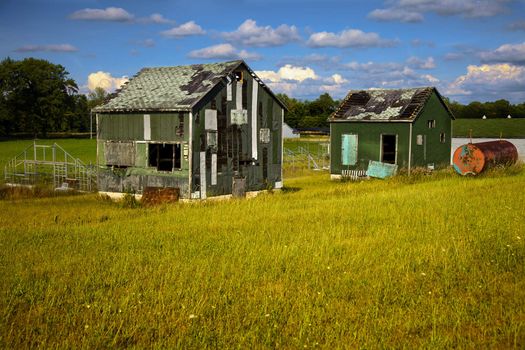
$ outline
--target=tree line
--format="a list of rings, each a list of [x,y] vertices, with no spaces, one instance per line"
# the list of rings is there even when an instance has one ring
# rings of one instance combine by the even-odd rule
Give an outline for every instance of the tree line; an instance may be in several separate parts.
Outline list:
[[[512,104],[508,101],[504,99],[502,99],[492,102],[483,102],[473,101],[466,106],[454,101],[447,101],[450,108],[457,119],[480,119],[484,116],[488,119],[506,118],[510,115],[513,118],[525,118],[525,102],[520,104]]]
[[[45,136],[50,132],[84,132],[90,130],[90,109],[100,104],[108,98],[108,94],[101,87],[86,95],[79,93],[78,85],[69,75],[64,67],[41,59],[29,58],[18,61],[7,58],[0,62],[0,136],[13,136],[19,134],[30,134],[34,136]]]
[[[103,103],[113,96],[101,88],[96,89],[87,95],[80,93],[77,83],[71,78],[64,67],[42,59],[28,58],[18,61],[8,58],[0,62],[0,136],[15,136],[19,134],[30,134],[34,136],[44,136],[51,132],[85,132],[90,130],[90,109]],[[336,109],[341,101],[332,98],[328,93],[323,93],[315,100],[299,100],[281,93],[277,95],[288,108],[284,121],[293,128],[328,128],[327,119]],[[525,103],[513,104],[503,99],[492,102],[472,102],[467,105],[445,99],[456,118],[480,118],[484,115],[488,118],[507,118],[508,114],[515,118],[525,118]]]

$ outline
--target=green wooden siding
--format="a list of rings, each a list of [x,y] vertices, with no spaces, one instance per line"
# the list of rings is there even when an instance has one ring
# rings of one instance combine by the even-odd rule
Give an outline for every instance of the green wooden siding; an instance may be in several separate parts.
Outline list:
[[[397,163],[400,167],[404,167],[408,166],[408,155],[409,123],[349,122],[335,122],[331,124],[331,135],[330,139],[331,145],[331,174],[341,174],[342,170],[349,170],[358,169],[367,170],[369,160],[380,161],[381,151],[381,134],[388,134],[398,135],[397,154]],[[343,135],[357,135],[357,161],[353,164],[343,165],[342,153],[343,145]]]
[[[239,174],[247,178],[247,190],[262,190],[281,180],[282,148],[282,108],[266,90],[259,85],[257,89],[258,97],[256,108],[257,129],[252,133],[252,105],[253,83],[258,84],[245,69],[244,76],[246,83],[243,105],[248,109],[248,124],[232,128],[230,121],[231,111],[236,108],[236,81],[232,82],[232,99],[227,102],[227,87],[218,88],[203,99],[192,113],[191,121],[188,113],[149,113],[150,140],[145,140],[145,114],[98,114],[98,161],[100,166],[114,169],[103,159],[107,141],[118,142],[133,142],[134,164],[125,169],[120,169],[119,172],[130,178],[126,180],[122,175],[120,181],[140,192],[145,183],[168,184],[165,180],[159,178],[169,176],[189,180],[191,172],[191,188],[187,187],[181,195],[188,198],[191,192],[199,191],[201,181],[200,176],[201,152],[206,152],[206,191],[209,196],[227,194],[231,193],[232,181],[235,171],[232,153],[233,146],[231,136],[234,129],[242,145],[239,160],[242,165],[238,168]],[[182,143],[182,150],[186,144],[192,157],[192,169],[189,169],[189,159],[180,158],[182,169],[169,172],[162,172],[153,167],[148,167],[148,143]],[[228,157],[225,162],[217,157],[217,183],[212,186],[211,175],[212,151],[207,145],[208,140],[205,128],[205,109],[217,109],[217,116],[226,116],[226,126],[220,124],[218,119],[218,128],[225,128],[228,137],[218,137],[219,147],[227,148]],[[261,143],[260,136],[260,128],[268,128],[270,132],[270,143]],[[257,138],[257,159],[252,162],[252,135]],[[117,181],[115,176],[106,175],[106,183]],[[189,144],[190,122],[192,130],[192,145]],[[263,151],[266,156],[267,162],[263,164]],[[182,124],[184,133],[179,132]],[[116,188],[113,182],[111,188]]]
[[[122,141],[139,140],[143,139],[144,133],[143,114],[98,114],[98,138],[102,140],[115,140]]]
[[[239,136],[242,144],[241,148],[240,161],[245,163],[239,167],[239,175],[246,176],[247,190],[260,190],[281,180],[282,146],[282,108],[265,89],[259,86],[256,108],[257,129],[255,134],[257,139],[257,158],[254,165],[250,163],[252,156],[252,110],[253,86],[255,82],[248,71],[244,71],[244,78],[247,82],[245,97],[248,101],[243,101],[243,105],[247,107],[248,113],[248,123],[239,127]],[[226,113],[227,127],[229,134],[232,129],[230,121],[231,110],[236,109],[236,81],[232,81],[232,96],[231,101],[226,101],[226,110],[222,112],[222,103],[227,97],[227,86],[220,90],[215,97],[205,103],[195,114],[193,121],[193,186],[192,191],[198,191],[200,180],[200,152],[205,150],[202,143],[205,138],[204,121],[206,109],[212,109],[214,104],[218,114]],[[211,172],[207,168],[206,175],[206,190],[208,196],[230,194],[232,187],[232,179],[234,175],[234,160],[231,156],[231,139],[228,143],[228,158],[226,166],[217,169],[217,185],[211,185]],[[270,142],[267,144],[260,141],[260,128],[270,128]],[[267,176],[268,185],[263,178],[263,151],[264,147],[268,155]],[[211,153],[206,150],[206,165],[210,164]]]
[[[98,133],[99,139],[105,140],[124,141],[137,141],[144,140],[144,114],[98,114]],[[174,141],[178,142],[187,141],[189,133],[188,134],[189,113],[150,113],[150,137],[152,141]],[[178,132],[181,125],[183,128],[184,132],[182,135]],[[179,122],[182,116],[183,122]]]
[[[331,122],[331,174],[340,174],[343,169],[367,169],[369,160],[381,161],[381,135],[397,135],[397,164],[399,168],[408,168],[408,161],[410,126],[411,122],[379,122],[354,121],[350,122]],[[435,167],[448,166],[450,162],[451,146],[451,119],[438,97],[433,93],[418,117],[412,124],[412,154],[411,167],[424,167],[433,163]],[[351,157],[345,160],[343,148],[343,135],[352,134],[357,135],[357,162],[353,165]],[[426,141],[421,145],[417,145],[417,138],[419,134]],[[429,129],[428,124],[430,120],[435,120],[435,127]],[[441,144],[440,137],[441,132],[445,134],[445,142]]]
[[[413,125],[413,142],[412,146],[413,162],[413,166],[426,166],[433,163],[436,167],[442,167],[450,165],[451,149],[451,125],[452,121],[445,109],[443,107],[438,97],[434,93],[425,106],[422,112]],[[422,135],[426,144],[421,145],[417,145],[417,135]],[[428,120],[435,120],[435,128],[429,128],[428,124]],[[440,134],[445,132],[445,143],[440,143]]]

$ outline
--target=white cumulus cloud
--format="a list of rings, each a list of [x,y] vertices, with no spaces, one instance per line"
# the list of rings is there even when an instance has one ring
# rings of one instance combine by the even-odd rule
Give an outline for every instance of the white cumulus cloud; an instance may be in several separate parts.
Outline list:
[[[302,98],[303,97],[316,97],[320,94],[327,92],[337,97],[341,97],[347,92],[348,88],[346,85],[349,81],[339,74],[335,74],[325,77],[320,76],[311,67],[306,67],[294,66],[290,64],[286,64],[275,71],[270,70],[258,71],[254,72],[271,88],[277,92],[283,92],[290,96]]]
[[[287,64],[279,69],[277,72],[273,71],[256,71],[256,73],[262,80],[275,83],[285,80],[292,81],[297,81],[301,82],[307,79],[315,80],[319,78],[318,77],[313,69],[306,67],[298,67]]]
[[[519,44],[505,44],[499,47],[495,51],[482,52],[480,55],[481,61],[484,63],[508,63],[518,65],[525,65],[525,42]]]
[[[314,48],[328,47],[349,48],[380,47],[392,47],[397,45],[397,40],[389,40],[381,38],[377,33],[371,32],[367,33],[357,29],[347,29],[339,33],[327,32],[326,31],[314,33],[312,34],[307,42],[307,45]]]
[[[122,8],[113,7],[109,7],[105,9],[94,9],[88,8],[76,11],[69,16],[72,19],[78,20],[97,21],[105,21],[128,22],[134,20],[134,16]]]
[[[257,60],[261,58],[258,54],[246,51],[247,50],[239,50],[229,43],[220,44],[192,51],[187,55],[192,58],[217,59],[234,59],[253,60]]]
[[[336,84],[343,84],[348,82],[348,80],[343,78],[340,74],[335,74],[331,76],[332,81]]]
[[[119,78],[118,77],[114,77],[108,72],[99,71],[94,73],[89,74],[88,79],[88,89],[92,91],[96,88],[100,87],[109,92],[111,92],[119,88],[126,82],[129,80],[127,77],[123,77]]]
[[[193,21],[189,21],[179,26],[173,28],[169,30],[163,31],[161,33],[163,36],[171,38],[180,38],[188,36],[201,35],[206,33],[202,28],[202,27],[197,24]]]
[[[470,64],[467,68],[467,73],[458,77],[455,81],[449,84],[447,93],[451,95],[475,95],[478,99],[499,98],[504,96],[508,99],[523,100],[525,97],[525,67],[511,65],[509,64],[485,64],[477,66]]]
[[[283,24],[274,29],[270,26],[258,26],[255,20],[248,19],[238,27],[236,31],[222,33],[222,37],[229,42],[239,43],[245,46],[264,47],[278,46],[286,44],[290,42],[297,41],[301,39],[295,26],[291,26]]]

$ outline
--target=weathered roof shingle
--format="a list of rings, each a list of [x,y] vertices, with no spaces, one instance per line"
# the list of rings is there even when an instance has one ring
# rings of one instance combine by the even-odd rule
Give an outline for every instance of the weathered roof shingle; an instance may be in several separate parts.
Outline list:
[[[115,97],[103,105],[93,109],[94,112],[156,111],[172,111],[189,110],[216,85],[223,79],[245,62],[241,60],[208,64],[199,64],[183,66],[144,68],[126,84],[122,88]]]
[[[330,117],[328,121],[412,121],[417,117],[434,91],[436,93],[452,118],[454,117],[442,99],[438,91],[433,87],[421,87],[423,88],[400,89],[392,90],[388,89],[366,90],[351,90],[334,113]]]

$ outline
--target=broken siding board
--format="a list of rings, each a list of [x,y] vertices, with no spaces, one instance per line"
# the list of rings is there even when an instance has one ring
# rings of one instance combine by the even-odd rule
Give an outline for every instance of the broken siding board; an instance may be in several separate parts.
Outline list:
[[[251,108],[252,108],[251,115],[251,151],[252,149],[251,157],[256,160],[258,159],[258,132],[257,117],[258,89],[259,85],[253,78],[251,81],[252,85]]]
[[[151,140],[151,131],[150,116],[149,114],[145,114],[143,117],[144,133],[144,140],[149,141],[147,140]]]
[[[217,129],[217,110],[210,109],[206,109],[205,112],[205,130],[209,130],[216,131]]]
[[[105,146],[104,154],[105,160],[105,165],[116,166],[133,166],[135,157],[134,146],[133,142],[116,142],[106,141]]]
[[[242,83],[239,81],[238,80],[235,84],[236,88],[235,96],[236,100],[236,109],[238,110],[242,110],[243,108],[243,100],[242,95],[243,97],[242,88]]]
[[[227,101],[232,101],[232,80],[228,75],[227,80],[228,81],[226,91],[227,89],[227,93],[226,97]]]
[[[206,176],[207,178],[206,165],[206,152],[200,152],[200,198],[202,199],[206,199],[206,193],[207,181]]]
[[[147,157],[148,147],[147,143],[140,142],[136,142],[135,145],[135,157],[134,166],[139,167],[147,167]]]
[[[211,155],[211,179],[210,184],[213,186],[217,185],[217,154],[213,153]]]
[[[382,179],[393,176],[396,174],[398,166],[394,164],[384,163],[370,160],[368,168],[365,174],[370,177],[380,178]]]

